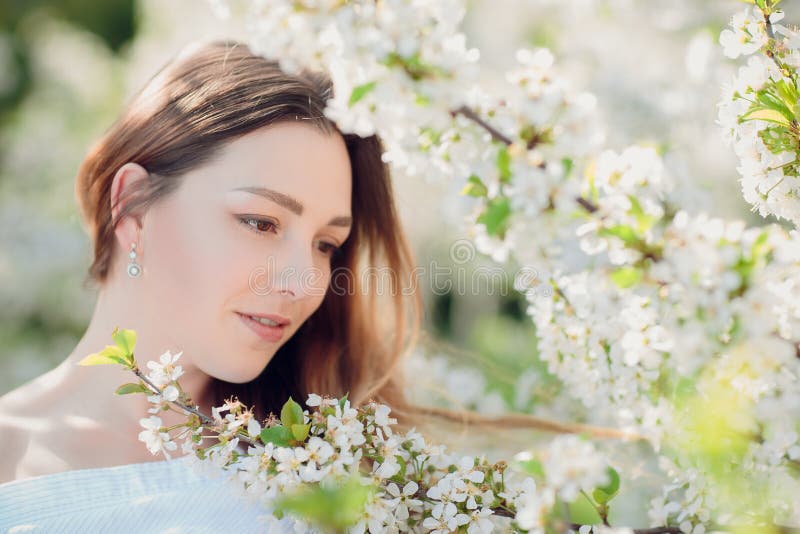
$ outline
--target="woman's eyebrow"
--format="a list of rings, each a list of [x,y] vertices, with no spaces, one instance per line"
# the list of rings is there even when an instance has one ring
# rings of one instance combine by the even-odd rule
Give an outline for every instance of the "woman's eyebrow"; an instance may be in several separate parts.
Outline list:
[[[289,195],[278,191],[260,186],[246,186],[233,189],[230,191],[243,191],[266,198],[285,208],[299,216],[303,213],[304,207],[301,202]],[[352,216],[334,216],[328,223],[329,226],[335,226],[348,227],[352,225]]]

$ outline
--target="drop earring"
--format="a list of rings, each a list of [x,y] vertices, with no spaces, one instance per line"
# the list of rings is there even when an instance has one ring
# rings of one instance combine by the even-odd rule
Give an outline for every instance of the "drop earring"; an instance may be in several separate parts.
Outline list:
[[[137,255],[135,249],[137,244],[133,243],[131,245],[131,250],[129,254],[130,260],[131,260],[127,267],[127,271],[128,275],[132,278],[136,278],[140,276],[142,269],[140,265],[136,263],[136,259]]]

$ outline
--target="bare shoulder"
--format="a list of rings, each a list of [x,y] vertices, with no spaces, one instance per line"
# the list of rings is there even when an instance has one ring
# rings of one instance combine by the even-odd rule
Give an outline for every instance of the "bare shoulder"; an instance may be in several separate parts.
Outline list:
[[[19,388],[0,397],[0,456],[2,460],[0,464],[0,484],[11,481],[16,479],[19,466],[28,448],[31,438],[31,428],[25,424],[24,409],[20,399],[24,392]]]

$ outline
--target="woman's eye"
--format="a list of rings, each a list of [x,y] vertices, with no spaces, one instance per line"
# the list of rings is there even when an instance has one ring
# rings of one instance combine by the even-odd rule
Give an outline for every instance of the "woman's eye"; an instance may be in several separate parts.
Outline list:
[[[324,242],[320,242],[319,247],[322,252],[327,256],[331,258],[335,258],[339,257],[342,253],[342,248],[338,247],[334,244]]]
[[[269,220],[250,217],[239,217],[238,221],[252,231],[259,233],[273,232],[279,228],[277,224]]]
[[[279,227],[277,223],[269,220],[252,217],[237,217],[238,221],[252,231],[259,234],[263,234],[269,232],[276,233]],[[319,250],[325,255],[333,259],[339,257],[343,252],[342,247],[339,247],[334,244],[325,242],[319,242]]]

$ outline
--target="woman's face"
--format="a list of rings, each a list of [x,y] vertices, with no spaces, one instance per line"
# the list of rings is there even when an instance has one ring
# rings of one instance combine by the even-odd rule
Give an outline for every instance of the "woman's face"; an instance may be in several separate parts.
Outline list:
[[[162,320],[168,325],[170,338],[180,342],[186,358],[208,375],[237,384],[255,379],[278,350],[319,307],[325,295],[331,275],[331,255],[349,236],[351,223],[351,167],[344,141],[339,134],[328,135],[307,124],[284,122],[249,133],[229,143],[214,161],[186,174],[179,189],[152,206],[144,217],[142,235],[144,277],[139,279]],[[274,315],[287,319],[289,324],[281,328],[262,326],[248,316]]]

